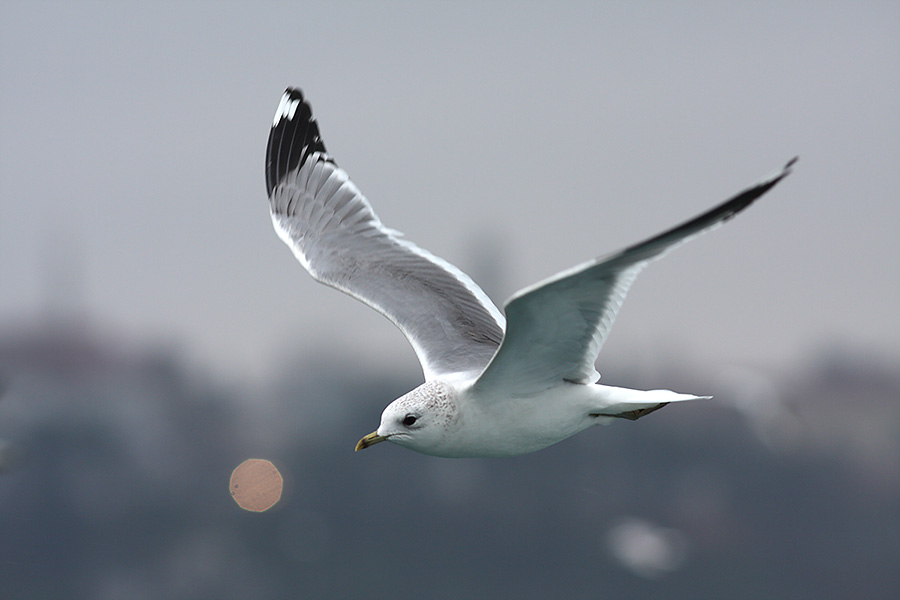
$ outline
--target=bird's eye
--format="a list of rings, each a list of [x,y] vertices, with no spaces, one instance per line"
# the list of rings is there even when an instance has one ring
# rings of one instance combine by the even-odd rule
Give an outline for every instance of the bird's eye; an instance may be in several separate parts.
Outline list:
[[[418,418],[414,415],[410,414],[411,415],[406,415],[402,421],[402,424],[407,427],[409,427],[415,424]]]

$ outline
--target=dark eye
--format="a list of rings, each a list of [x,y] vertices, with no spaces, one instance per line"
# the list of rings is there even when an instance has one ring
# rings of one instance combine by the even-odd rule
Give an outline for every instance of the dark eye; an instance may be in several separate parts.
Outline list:
[[[409,427],[415,424],[418,418],[414,415],[410,414],[411,415],[406,415],[402,421],[402,424],[407,427]]]

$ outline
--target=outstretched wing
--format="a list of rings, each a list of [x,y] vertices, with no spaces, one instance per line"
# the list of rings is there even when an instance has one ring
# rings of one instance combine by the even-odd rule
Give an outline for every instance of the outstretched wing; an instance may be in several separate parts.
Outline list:
[[[594,362],[612,326],[628,290],[638,274],[650,261],[660,257],[681,244],[724,223],[768,191],[790,173],[796,158],[788,162],[782,170],[703,214],[679,226],[609,256],[589,261],[518,292],[506,304],[507,329],[500,348],[474,386],[481,391],[503,388],[508,393],[526,395],[540,392],[563,381],[578,383],[593,383],[599,378]]]
[[[480,372],[490,360],[502,338],[504,318],[482,290],[459,269],[402,238],[401,234],[384,227],[367,200],[326,151],[310,108],[299,90],[288,88],[280,100],[269,136],[266,161],[266,180],[273,223],[278,234],[313,277],[359,299],[385,315],[400,328],[415,349],[427,380],[460,372]]]

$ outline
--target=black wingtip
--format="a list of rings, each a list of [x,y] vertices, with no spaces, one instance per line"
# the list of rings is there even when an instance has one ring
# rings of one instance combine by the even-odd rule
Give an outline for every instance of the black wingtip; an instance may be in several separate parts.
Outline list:
[[[747,190],[743,193],[756,194],[750,201],[751,202],[768,191],[783,179],[792,173],[792,167],[799,161],[799,156],[795,156],[789,160],[780,171],[772,175],[749,190]]]
[[[319,134],[318,125],[313,117],[311,108],[304,98],[301,90],[289,87],[284,92],[277,107],[268,139],[266,162],[266,176],[267,194],[271,195],[274,188],[289,172],[302,166],[308,157],[317,152],[325,154],[326,150]]]
[[[728,220],[732,218],[774,187],[783,179],[792,173],[792,166],[799,160],[799,156],[795,156],[787,162],[781,170],[775,174],[768,177],[750,188],[745,190],[708,213],[709,214],[720,213],[723,221]]]

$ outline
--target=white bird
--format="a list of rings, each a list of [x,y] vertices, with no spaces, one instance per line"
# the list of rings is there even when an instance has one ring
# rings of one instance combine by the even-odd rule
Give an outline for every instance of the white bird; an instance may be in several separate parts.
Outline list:
[[[579,265],[515,293],[505,306],[506,320],[486,295],[466,274],[384,226],[360,191],[326,151],[310,107],[299,90],[288,88],[279,102],[268,140],[265,177],[275,231],[314,278],[358,298],[390,319],[410,341],[423,368],[425,382],[386,406],[377,430],[358,441],[356,451],[386,440],[425,454],[447,457],[507,456],[536,451],[563,440],[591,426],[618,417],[635,420],[671,402],[707,398],[665,390],[638,390],[600,385],[594,363],[633,280],[648,263],[686,241],[727,221],[786,177],[796,158],[775,174],[694,219],[624,250]]]

